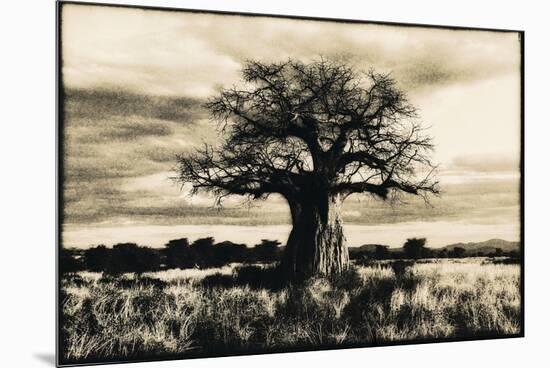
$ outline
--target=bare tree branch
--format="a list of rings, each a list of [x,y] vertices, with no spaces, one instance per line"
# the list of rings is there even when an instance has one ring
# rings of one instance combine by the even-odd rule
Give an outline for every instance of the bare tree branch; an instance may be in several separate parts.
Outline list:
[[[214,119],[221,123],[221,128],[226,136],[225,142],[219,147],[206,146],[192,154],[179,156],[178,178],[182,182],[191,182],[195,191],[210,191],[219,196],[231,194],[245,195],[254,199],[265,198],[272,193],[278,193],[289,199],[298,199],[314,186],[324,188],[328,194],[368,193],[386,199],[391,192],[401,192],[414,195],[438,194],[439,190],[430,157],[433,146],[431,139],[424,135],[414,106],[410,105],[404,92],[398,89],[391,75],[373,72],[358,73],[346,64],[322,59],[308,64],[294,60],[278,63],[267,64],[256,61],[248,61],[242,71],[244,86],[225,89],[216,97],[209,100],[206,105]]]

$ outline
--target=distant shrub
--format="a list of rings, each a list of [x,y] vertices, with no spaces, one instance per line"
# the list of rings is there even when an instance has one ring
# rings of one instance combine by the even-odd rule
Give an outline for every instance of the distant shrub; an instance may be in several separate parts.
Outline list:
[[[214,254],[214,245],[215,241],[213,237],[208,237],[202,238],[196,240],[191,244],[191,248],[194,254],[195,258],[196,265],[202,268],[217,266],[213,264],[215,259]]]
[[[465,256],[466,254],[466,249],[462,247],[454,247],[452,252],[452,256],[456,258],[461,258]]]
[[[158,252],[150,248],[137,246],[135,243],[120,243],[113,246],[113,248],[110,253],[109,261],[105,270],[107,273],[114,274],[133,272],[140,274],[148,271],[152,271],[160,269],[160,256]]]
[[[426,238],[408,238],[403,247],[405,253],[409,258],[416,259],[425,257],[427,252],[427,248],[425,246],[426,242]]]
[[[377,260],[389,259],[394,256],[389,250],[389,246],[380,244],[366,244],[359,247],[353,247],[349,248],[349,253],[350,259],[357,261],[361,263],[365,263],[369,260]]]
[[[507,257],[505,258],[497,258],[499,259],[491,258],[487,258],[484,262],[484,264],[497,264],[495,265],[501,264],[505,264],[503,265],[510,264],[519,264],[521,263],[519,258],[511,257]]]
[[[390,255],[389,250],[389,246],[381,245],[377,244],[376,246],[375,244],[375,257],[380,260],[384,259],[388,259]]]
[[[260,243],[255,245],[252,251],[252,256],[254,261],[261,262],[276,262],[279,258],[279,246],[282,244],[276,240],[272,240],[262,239]]]
[[[226,241],[217,243],[213,246],[212,257],[214,257],[210,260],[206,260],[203,263],[216,267],[220,267],[227,264],[235,262],[244,262],[247,258],[247,252],[248,250],[245,244],[240,244],[234,243],[230,241]]]
[[[76,259],[74,255],[70,250],[62,248],[59,253],[59,269],[62,274],[67,273],[71,273],[79,271],[83,269],[82,262]]]
[[[88,270],[96,272],[100,272],[106,270],[110,262],[110,251],[107,247],[103,245],[98,245],[100,246],[93,247],[86,250],[84,254],[84,261],[85,265]]]
[[[448,258],[449,256],[449,252],[447,248],[444,248],[440,250],[438,256],[440,258]]]
[[[180,269],[193,267],[195,264],[195,256],[193,252],[190,248],[189,243],[187,238],[182,238],[180,239],[171,240],[165,245],[165,249],[163,250],[165,257],[165,264],[167,268],[180,268]]]

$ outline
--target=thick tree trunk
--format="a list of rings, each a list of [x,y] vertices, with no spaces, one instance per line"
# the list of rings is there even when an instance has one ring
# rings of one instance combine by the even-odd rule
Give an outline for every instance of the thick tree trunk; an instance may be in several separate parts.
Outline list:
[[[306,200],[300,202],[294,201],[289,201],[292,217],[293,227],[290,233],[282,263],[283,270],[290,278],[303,278],[318,274],[329,275],[339,273],[346,269],[349,263],[349,256],[345,237],[343,233],[342,220],[340,215],[341,201],[340,196],[324,197]]]

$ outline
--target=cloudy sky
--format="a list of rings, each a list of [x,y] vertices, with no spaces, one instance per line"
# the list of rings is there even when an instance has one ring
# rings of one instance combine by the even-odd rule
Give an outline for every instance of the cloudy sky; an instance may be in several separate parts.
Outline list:
[[[172,237],[214,235],[220,240],[242,234],[248,243],[269,236],[285,240],[289,219],[287,205],[277,197],[251,207],[244,207],[240,198],[230,199],[222,210],[213,207],[213,199],[206,196],[190,197],[188,187],[180,188],[171,181],[176,154],[190,151],[204,141],[217,142],[215,126],[201,107],[201,102],[224,86],[238,83],[240,70],[244,60],[280,61],[291,57],[307,61],[321,57],[346,57],[357,69],[390,72],[418,109],[436,145],[434,161],[439,163],[443,194],[428,205],[411,197],[404,206],[395,207],[366,197],[350,197],[344,206],[344,216],[351,245],[384,242],[396,247],[409,236],[428,236],[430,245],[440,246],[457,241],[478,241],[493,238],[519,240],[520,66],[520,43],[517,33],[453,30],[269,18],[77,5],[64,5],[62,12],[62,76],[65,93],[64,166],[64,211],[63,240],[65,246],[86,246],[91,244],[130,241],[159,246]]]

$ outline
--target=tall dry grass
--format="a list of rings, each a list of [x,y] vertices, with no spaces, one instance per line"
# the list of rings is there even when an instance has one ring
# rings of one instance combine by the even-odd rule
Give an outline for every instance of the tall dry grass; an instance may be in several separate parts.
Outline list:
[[[207,355],[290,348],[330,346],[342,344],[368,344],[423,339],[517,334],[520,327],[520,268],[513,264],[491,264],[479,259],[437,260],[413,263],[401,262],[379,262],[366,267],[358,267],[339,277],[311,279],[302,284],[283,287],[265,287],[257,279],[260,271],[233,266],[212,270],[170,270],[138,276],[128,274],[115,278],[87,272],[66,276],[62,281],[62,340],[66,360],[136,359],[145,357]]]

